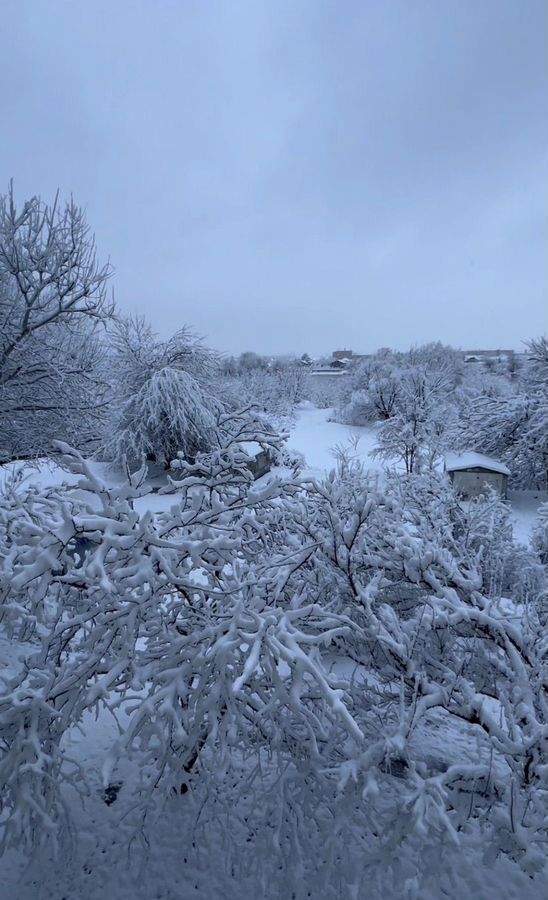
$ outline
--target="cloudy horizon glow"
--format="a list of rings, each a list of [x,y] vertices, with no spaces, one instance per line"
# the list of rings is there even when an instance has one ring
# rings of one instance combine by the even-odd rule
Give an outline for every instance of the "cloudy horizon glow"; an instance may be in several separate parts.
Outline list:
[[[13,176],[18,201],[35,193],[52,200],[56,190],[84,205],[102,257],[112,259],[116,300],[122,312],[146,315],[163,337],[187,323],[214,347],[229,353],[324,353],[343,346],[365,354],[385,345],[400,349],[435,339],[465,348],[520,348],[523,340],[545,331],[548,172],[546,114],[548,96],[547,9],[543,0],[462,0],[440,4],[429,0],[341,2],[132,2],[73,4],[64,0],[28,1],[3,5],[2,103],[3,137],[0,148],[4,188]]]

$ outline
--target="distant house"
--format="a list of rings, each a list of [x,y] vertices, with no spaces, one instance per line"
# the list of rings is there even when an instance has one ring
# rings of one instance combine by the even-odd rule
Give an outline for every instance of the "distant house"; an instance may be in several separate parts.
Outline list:
[[[455,490],[465,499],[475,497],[485,492],[487,486],[496,490],[501,497],[506,498],[507,494],[507,483],[510,470],[501,462],[488,456],[473,451],[469,451],[458,455],[454,454],[447,455],[445,459],[445,469]]]
[[[465,363],[483,363],[485,364],[499,362],[512,362],[516,354],[514,350],[508,349],[498,349],[494,350],[470,350],[462,351],[463,359]]]
[[[333,360],[340,360],[348,362],[353,361],[358,361],[370,358],[370,355],[359,354],[355,354],[352,350],[348,349],[344,349],[342,350],[337,350],[333,351],[332,356]]]

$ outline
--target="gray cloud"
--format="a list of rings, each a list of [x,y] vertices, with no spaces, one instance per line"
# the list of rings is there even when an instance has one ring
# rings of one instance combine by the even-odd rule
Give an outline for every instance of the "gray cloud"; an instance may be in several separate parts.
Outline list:
[[[3,7],[0,67],[2,124],[0,160],[6,183],[13,175],[19,197],[37,193],[50,197],[57,187],[85,205],[103,255],[109,255],[116,269],[115,294],[122,309],[145,313],[164,335],[187,321],[224,351],[319,352],[344,343],[364,352],[380,345],[403,346],[437,338],[457,345],[512,346],[545,328],[546,256],[548,56],[545,52],[546,7],[542,0],[465,0],[443,3],[431,0],[301,2],[97,2],[81,4],[51,0],[27,0]]]

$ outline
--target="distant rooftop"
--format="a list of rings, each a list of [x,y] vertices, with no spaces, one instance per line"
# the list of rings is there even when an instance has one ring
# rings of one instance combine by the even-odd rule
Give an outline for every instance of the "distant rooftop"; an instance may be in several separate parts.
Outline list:
[[[479,349],[477,350],[466,350],[460,351],[466,354],[481,356],[488,356],[509,355],[513,355],[516,351],[509,349]]]
[[[477,468],[509,476],[511,474],[509,469],[501,462],[486,455],[472,451],[468,451],[461,454],[448,454],[445,458],[445,467],[448,472],[465,470]]]
[[[358,360],[368,358],[371,354],[356,354],[350,349],[340,349],[332,352],[332,358],[338,360]]]

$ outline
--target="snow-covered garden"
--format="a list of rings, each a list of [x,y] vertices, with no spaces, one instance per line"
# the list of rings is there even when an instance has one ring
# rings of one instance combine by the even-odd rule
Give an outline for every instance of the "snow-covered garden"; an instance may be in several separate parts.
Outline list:
[[[107,268],[99,268],[82,213],[73,205],[59,211],[32,200],[19,211],[9,196],[0,208],[0,311],[4,325],[0,347],[2,450],[0,526],[0,872],[4,895],[15,900],[245,898],[384,900],[487,897],[536,899],[548,892],[547,497],[548,341],[531,340],[523,371],[467,371],[457,352],[437,344],[398,354],[386,350],[349,372],[335,409],[320,408],[299,361],[267,361],[251,353],[227,363],[184,329],[162,341],[143,320],[124,320],[106,299]],[[511,477],[508,502],[491,490],[463,500],[442,470],[445,453],[464,449],[496,457]],[[270,471],[257,477],[256,453],[268,458]]]
[[[335,411],[329,408],[318,408],[305,401],[297,411],[295,424],[290,433],[287,446],[303,454],[307,473],[316,476],[326,475],[335,465],[341,451],[348,453],[352,458],[358,461],[371,473],[377,473],[380,478],[385,471],[385,465],[372,453],[377,445],[378,429],[377,425],[346,425],[334,420]],[[548,502],[548,491],[540,489],[510,491],[509,504],[514,539],[518,542],[527,545],[538,522],[539,511],[542,504]],[[439,471],[443,471],[443,461],[440,457],[437,467]]]

